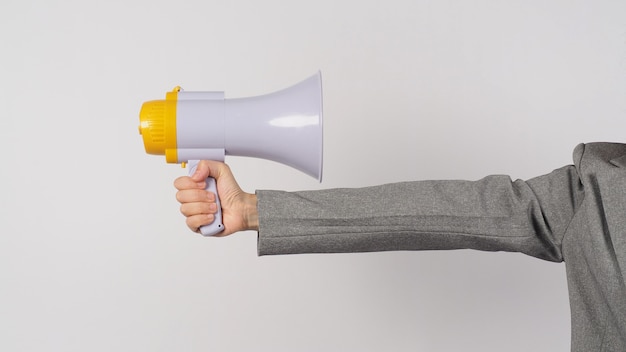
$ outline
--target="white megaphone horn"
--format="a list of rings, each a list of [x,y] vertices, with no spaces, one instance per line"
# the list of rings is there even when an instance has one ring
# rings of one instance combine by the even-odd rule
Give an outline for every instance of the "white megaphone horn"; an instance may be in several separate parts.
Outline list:
[[[223,161],[226,155],[254,157],[275,161],[295,168],[321,181],[323,157],[323,124],[321,72],[289,88],[265,95],[245,98],[225,99],[224,92],[186,92],[178,87],[167,93],[165,99],[145,102],[141,108],[139,130],[144,142],[145,151],[149,154],[164,155],[168,163],[190,163],[189,175],[193,173],[199,160],[214,160]],[[207,237],[217,234],[224,230],[218,196],[218,212],[213,223],[200,228],[201,233]],[[209,177],[206,189],[218,195],[215,180]]]

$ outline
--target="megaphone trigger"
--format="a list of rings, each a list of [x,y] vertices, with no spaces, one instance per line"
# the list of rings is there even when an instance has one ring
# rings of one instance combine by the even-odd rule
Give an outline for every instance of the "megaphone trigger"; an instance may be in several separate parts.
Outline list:
[[[216,180],[212,177],[208,177],[206,181],[206,185],[205,190],[214,193],[217,206],[217,211],[215,214],[215,220],[211,224],[203,226],[199,228],[200,233],[204,236],[212,236],[216,235],[224,230],[224,227],[222,219],[222,212],[221,205],[217,188]],[[198,160],[191,160],[188,162],[189,170],[189,176],[193,175],[196,169],[199,162]]]

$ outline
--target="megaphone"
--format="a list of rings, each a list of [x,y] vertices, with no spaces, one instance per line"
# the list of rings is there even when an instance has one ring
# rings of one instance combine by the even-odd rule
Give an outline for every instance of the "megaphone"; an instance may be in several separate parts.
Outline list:
[[[167,163],[189,164],[189,175],[193,174],[199,160],[213,160],[224,161],[226,155],[253,157],[275,161],[295,168],[321,181],[323,158],[323,124],[321,72],[291,87],[270,94],[244,98],[226,99],[224,92],[184,91],[179,86],[166,94],[165,99],[145,102],[141,107],[139,131],[142,136],[146,153],[156,155],[164,155]],[[218,208],[214,223],[199,228],[203,236],[212,236],[224,230],[219,200],[217,196]],[[215,180],[209,176],[206,189],[218,195]]]

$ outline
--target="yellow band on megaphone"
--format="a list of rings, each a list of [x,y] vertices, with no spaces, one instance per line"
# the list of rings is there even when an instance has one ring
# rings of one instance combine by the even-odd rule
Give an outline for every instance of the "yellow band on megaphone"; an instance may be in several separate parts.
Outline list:
[[[170,92],[166,93],[166,99],[145,102],[142,106],[140,113],[140,122],[139,131],[143,138],[145,149],[148,154],[159,155],[165,155],[167,163],[178,163],[177,153],[176,124],[176,111],[178,96],[181,87],[176,87]]]

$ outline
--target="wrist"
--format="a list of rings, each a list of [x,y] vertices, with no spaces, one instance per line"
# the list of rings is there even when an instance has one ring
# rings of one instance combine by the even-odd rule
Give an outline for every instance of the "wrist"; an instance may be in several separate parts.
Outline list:
[[[244,204],[244,218],[246,230],[252,230],[257,231],[259,230],[258,217],[257,202],[257,198],[256,194],[246,194],[246,198]]]

